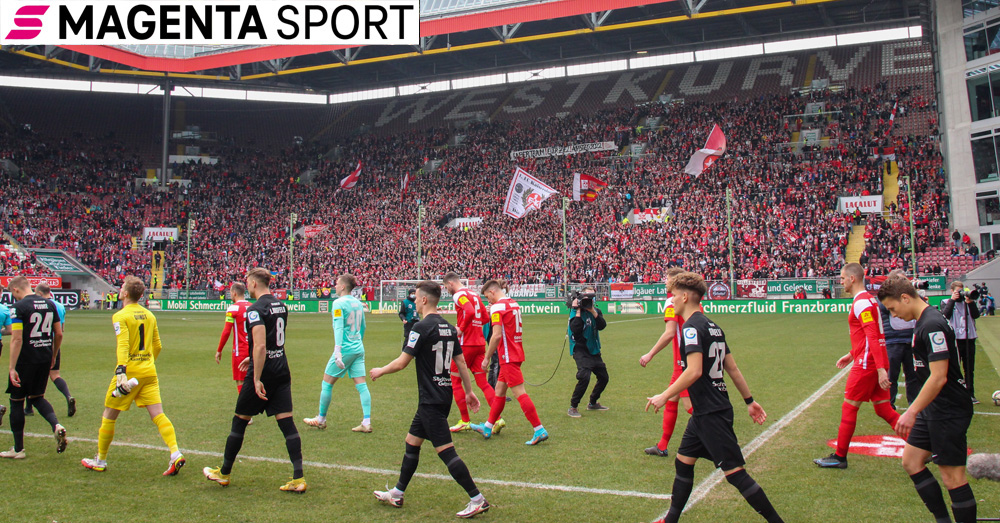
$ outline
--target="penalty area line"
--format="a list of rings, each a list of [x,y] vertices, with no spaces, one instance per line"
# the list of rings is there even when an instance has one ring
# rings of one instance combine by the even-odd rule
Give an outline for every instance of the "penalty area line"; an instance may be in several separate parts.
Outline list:
[[[604,495],[623,497],[635,497],[648,499],[669,500],[671,495],[633,491],[582,487],[576,486],[502,480],[483,478],[474,478],[477,484],[481,484],[537,490]],[[310,461],[303,461],[304,466],[309,467],[358,472],[377,475],[398,476],[398,471],[370,467]],[[112,442],[112,446],[167,452],[166,447],[153,445],[125,442]],[[238,458],[243,460],[282,464],[289,464],[288,458],[284,459],[260,456],[242,456]],[[223,458],[223,453],[190,449],[181,449],[183,454],[219,458]],[[453,482],[455,480],[449,475],[422,473],[415,473],[416,477]],[[76,437],[68,437],[67,440],[71,442],[97,443],[96,439]],[[52,438],[52,434],[24,433],[25,437],[44,438]],[[2,433],[10,434],[10,430],[3,430]]]
[[[849,371],[851,367],[846,367],[835,375],[810,396],[743,447],[742,451],[743,457],[748,457],[765,444],[782,430],[790,424],[839,382]],[[704,479],[695,489],[685,507],[685,512],[699,502],[716,486],[725,478],[721,470],[716,469],[713,473]],[[665,518],[668,511],[664,511],[656,520]]]

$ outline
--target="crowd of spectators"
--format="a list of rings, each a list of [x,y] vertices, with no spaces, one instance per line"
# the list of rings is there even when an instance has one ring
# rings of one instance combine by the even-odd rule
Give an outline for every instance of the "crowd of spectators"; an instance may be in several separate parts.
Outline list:
[[[48,141],[43,132],[0,132],[0,159],[9,159],[20,171],[3,175],[0,187],[16,201],[2,207],[3,230],[24,246],[64,248],[113,284],[129,273],[150,279],[149,245],[142,243],[142,227],[179,227],[181,239],[168,243],[164,288],[185,288],[187,234],[191,241],[191,289],[215,289],[241,279],[249,267],[266,266],[276,273],[276,287],[286,286],[292,275],[298,288],[328,287],[339,272],[353,272],[368,287],[384,279],[411,279],[456,270],[472,278],[503,277],[514,283],[557,282],[563,276],[562,220],[557,197],[520,221],[505,217],[501,210],[514,167],[521,166],[569,197],[574,171],[592,174],[610,184],[594,202],[571,202],[567,214],[569,280],[659,282],[669,266],[679,265],[704,273],[707,279],[729,279],[730,254],[727,218],[732,224],[732,262],[738,278],[830,277],[843,265],[851,218],[838,212],[838,196],[881,194],[884,160],[871,151],[894,146],[902,170],[912,178],[914,201],[889,202],[889,217],[869,220],[869,250],[888,257],[902,253],[900,229],[913,207],[920,247],[945,241],[947,197],[937,145],[932,135],[896,137],[889,117],[894,105],[907,107],[915,91],[877,86],[716,102],[628,105],[598,112],[468,124],[464,129],[434,129],[384,135],[370,133],[341,138],[337,142],[272,149],[227,143],[216,145],[219,163],[173,165],[174,177],[188,181],[162,189],[141,181],[146,175],[139,160],[118,144],[81,137]],[[619,156],[618,151],[513,161],[509,151],[599,141],[642,145],[641,156]],[[703,144],[712,124],[719,124],[729,140],[725,157],[698,178],[683,172],[690,155]],[[791,146],[803,123],[789,125],[785,115],[801,114],[810,102],[823,104],[822,134],[832,138],[827,148]],[[327,224],[325,232],[295,241],[293,274],[289,272],[290,214],[297,213],[297,225]],[[629,210],[668,209],[658,220],[627,224]],[[337,182],[362,162],[360,182],[352,190],[341,190]],[[478,226],[451,228],[442,225],[449,217],[482,217]],[[417,207],[427,209],[419,240],[422,249],[421,274],[417,274]],[[400,183],[406,172],[411,180],[404,195]],[[310,170],[316,174],[307,184],[299,177]],[[442,162],[437,169],[425,169],[433,159]]]

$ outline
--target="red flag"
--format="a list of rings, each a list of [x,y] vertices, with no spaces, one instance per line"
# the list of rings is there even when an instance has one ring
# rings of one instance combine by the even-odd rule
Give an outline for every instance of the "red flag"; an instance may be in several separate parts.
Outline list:
[[[894,103],[889,120],[889,127],[886,132],[886,136],[889,136],[891,134],[894,123],[894,120],[897,112],[898,104],[898,100]]]
[[[696,151],[685,168],[685,173],[697,176],[701,174],[722,157],[726,150],[726,138],[718,125],[714,125],[704,147]]]
[[[409,173],[405,171],[404,176],[404,177],[401,183],[401,200],[402,200],[406,193],[408,187],[409,181]]]
[[[573,201],[579,201],[583,200],[588,201],[594,201],[598,193],[609,184],[593,176],[578,173],[574,173],[573,190]]]
[[[352,189],[357,183],[362,169],[362,165],[361,161],[359,161],[355,170],[347,177],[343,179],[339,182],[341,189]]]

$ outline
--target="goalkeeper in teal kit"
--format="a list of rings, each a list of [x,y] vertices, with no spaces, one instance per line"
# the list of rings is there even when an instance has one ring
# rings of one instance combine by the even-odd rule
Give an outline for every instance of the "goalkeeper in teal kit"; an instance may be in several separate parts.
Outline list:
[[[318,416],[304,419],[304,424],[321,429],[327,428],[326,417],[331,400],[333,384],[339,379],[346,376],[352,379],[359,394],[363,412],[363,420],[359,426],[352,428],[353,432],[372,433],[370,416],[371,396],[365,379],[364,350],[363,340],[366,327],[364,305],[350,293],[357,285],[355,277],[346,273],[338,278],[335,287],[338,297],[332,304],[332,309],[335,350],[327,365],[322,385]]]

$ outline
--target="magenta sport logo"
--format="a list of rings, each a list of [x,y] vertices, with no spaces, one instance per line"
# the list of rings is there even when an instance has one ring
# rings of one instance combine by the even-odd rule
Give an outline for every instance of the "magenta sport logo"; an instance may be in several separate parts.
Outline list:
[[[37,28],[35,29],[13,29],[7,34],[6,39],[15,40],[30,40],[35,38],[41,33],[42,21],[39,17],[45,14],[50,6],[46,5],[30,5],[20,7],[15,14],[14,23],[17,27],[24,28]]]

